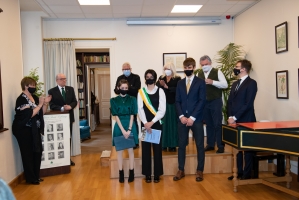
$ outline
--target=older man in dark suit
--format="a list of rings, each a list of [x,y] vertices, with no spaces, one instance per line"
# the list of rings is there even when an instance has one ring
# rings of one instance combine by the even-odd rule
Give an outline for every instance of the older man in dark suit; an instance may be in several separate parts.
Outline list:
[[[192,58],[187,58],[183,63],[186,77],[178,82],[176,92],[176,107],[178,116],[180,120],[178,123],[179,144],[178,153],[178,158],[179,170],[172,180],[177,181],[185,176],[184,170],[186,154],[186,147],[188,144],[189,130],[191,129],[193,133],[195,139],[197,150],[197,156],[198,162],[196,176],[196,181],[203,181],[203,175],[205,157],[204,143],[203,116],[203,111],[205,103],[206,97],[206,86],[205,81],[195,76],[194,75],[194,70],[196,66],[196,61]]]
[[[72,125],[75,120],[74,119],[74,114],[73,110],[77,105],[77,100],[75,95],[74,88],[69,86],[66,86],[66,82],[67,80],[65,75],[60,73],[56,75],[56,80],[57,86],[49,90],[47,94],[52,95],[52,98],[50,102],[50,108],[51,110],[62,111],[69,111],[70,123],[70,133],[72,137]],[[76,164],[72,161],[70,161],[72,166]]]
[[[237,62],[237,63],[234,69],[234,75],[238,76],[239,80],[233,83],[229,97],[228,102],[228,114],[229,118],[228,120],[228,124],[231,124],[245,122],[256,122],[254,107],[254,101],[256,96],[257,90],[257,85],[256,81],[250,78],[249,75],[252,65],[250,61],[245,59]],[[254,151],[244,151],[245,162],[245,166],[243,171],[243,153],[240,151],[237,155],[238,178],[243,180],[251,178],[251,173],[253,161]],[[233,176],[227,178],[230,180],[233,180]]]

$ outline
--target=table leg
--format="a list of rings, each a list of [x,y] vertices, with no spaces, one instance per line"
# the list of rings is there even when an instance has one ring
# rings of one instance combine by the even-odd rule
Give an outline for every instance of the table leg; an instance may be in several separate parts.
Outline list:
[[[286,175],[284,176],[289,177],[290,177],[290,156],[288,155],[286,155]],[[287,181],[286,186],[288,188],[290,188],[290,181]]]
[[[238,150],[235,148],[233,148],[233,160],[234,158],[233,167],[233,176],[234,176],[233,180],[233,184],[234,188],[233,191],[236,192],[237,192],[238,181],[237,178],[238,173],[237,164],[237,158]]]

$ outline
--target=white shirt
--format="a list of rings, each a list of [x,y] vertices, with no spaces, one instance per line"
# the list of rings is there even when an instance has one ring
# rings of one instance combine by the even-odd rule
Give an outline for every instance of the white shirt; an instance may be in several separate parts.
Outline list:
[[[146,86],[146,88],[145,88],[147,93],[150,94],[155,94],[158,89],[159,89],[159,106],[157,112],[155,116],[152,120],[153,124],[154,123],[163,118],[165,114],[166,110],[166,98],[165,94],[163,90],[158,88],[156,85],[153,90],[149,91]],[[144,124],[148,123],[143,107],[144,106],[143,101],[139,93],[138,94],[137,98],[138,108],[138,113],[139,117],[143,124]]]
[[[219,81],[213,80],[213,81],[212,85],[220,89],[226,89],[228,86],[226,79],[224,75],[220,69],[218,69],[218,77]],[[204,72],[204,75],[206,79],[207,79],[209,75],[212,68],[207,72]]]
[[[62,93],[62,87],[58,85],[58,87],[60,91],[62,96],[63,96]],[[64,111],[64,107],[61,107],[61,111]],[[65,91],[66,93],[65,87],[63,87]]]

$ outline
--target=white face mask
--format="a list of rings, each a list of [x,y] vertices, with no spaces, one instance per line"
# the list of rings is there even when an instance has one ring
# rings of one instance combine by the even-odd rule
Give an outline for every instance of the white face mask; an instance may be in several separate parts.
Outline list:
[[[204,72],[208,72],[211,68],[211,66],[209,65],[206,65],[202,66],[202,69]]]
[[[170,76],[172,73],[172,71],[168,69],[163,71],[165,72],[166,76]]]

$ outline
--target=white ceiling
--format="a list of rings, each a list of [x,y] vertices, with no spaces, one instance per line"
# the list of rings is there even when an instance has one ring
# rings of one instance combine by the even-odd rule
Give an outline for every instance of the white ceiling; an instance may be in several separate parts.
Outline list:
[[[43,11],[48,14],[48,18],[115,18],[158,18],[181,17],[222,17],[228,15],[234,16],[250,7],[261,0],[110,0],[110,6],[83,6],[79,5],[78,0],[20,0],[21,11]],[[188,14],[174,13],[170,13],[174,5],[204,5],[197,13]]]

